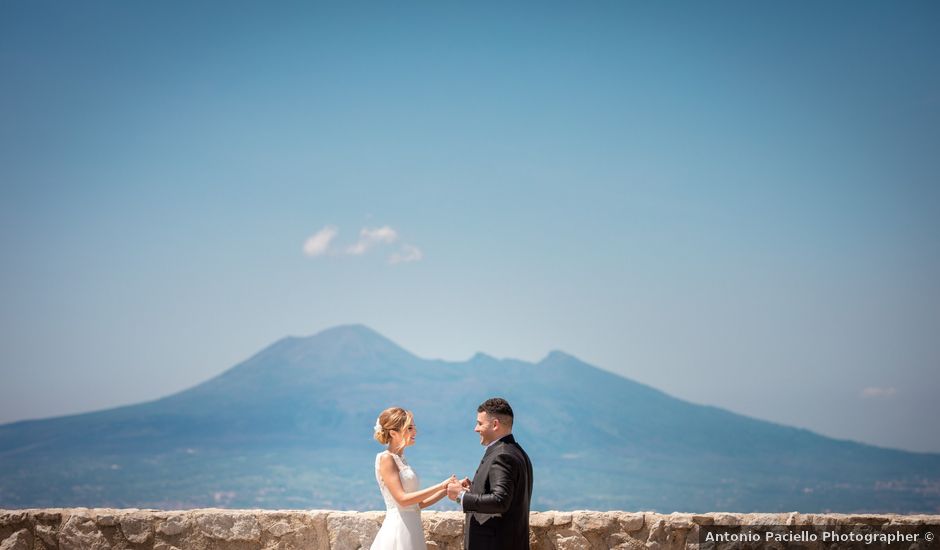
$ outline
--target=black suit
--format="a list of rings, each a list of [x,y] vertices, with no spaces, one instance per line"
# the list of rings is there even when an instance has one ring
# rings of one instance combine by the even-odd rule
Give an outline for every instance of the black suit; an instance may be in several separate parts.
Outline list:
[[[464,546],[465,550],[512,550],[529,549],[529,508],[533,484],[533,471],[529,457],[510,434],[488,447],[472,481],[471,489],[463,495],[462,506],[465,513]]]

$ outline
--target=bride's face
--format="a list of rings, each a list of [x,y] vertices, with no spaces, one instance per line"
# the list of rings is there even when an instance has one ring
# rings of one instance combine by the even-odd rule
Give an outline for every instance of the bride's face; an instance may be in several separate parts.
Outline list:
[[[397,435],[396,440],[397,446],[402,448],[410,446],[414,444],[417,433],[416,427],[413,423],[400,432],[396,431],[392,432]]]

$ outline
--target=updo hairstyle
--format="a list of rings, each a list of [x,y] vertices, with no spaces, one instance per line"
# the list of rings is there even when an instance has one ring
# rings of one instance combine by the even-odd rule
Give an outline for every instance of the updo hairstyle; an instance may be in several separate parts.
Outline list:
[[[388,445],[391,440],[390,431],[397,431],[402,434],[405,429],[413,423],[413,416],[411,412],[399,407],[390,407],[382,412],[379,416],[375,428],[374,439],[383,445]]]

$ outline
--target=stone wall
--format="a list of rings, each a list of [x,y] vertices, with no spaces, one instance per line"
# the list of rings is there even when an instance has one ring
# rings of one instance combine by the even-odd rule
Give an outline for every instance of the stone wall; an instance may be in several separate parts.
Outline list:
[[[75,508],[61,509],[0,510],[0,550],[86,549],[95,550],[187,550],[191,549],[250,550],[296,549],[313,550],[345,550],[368,549],[384,518],[384,512],[287,511],[203,509],[180,511]],[[530,517],[532,550],[571,549],[678,549],[697,544],[700,531],[710,526],[761,525],[819,526],[860,525],[870,532],[892,532],[899,528],[919,530],[922,538],[929,525],[940,525],[940,516],[772,514],[660,514],[648,512],[533,512]],[[424,512],[422,516],[429,549],[456,550],[462,547],[463,514],[457,512]],[[902,547],[937,548],[935,541]],[[801,548],[829,548],[829,544],[809,544]],[[755,548],[769,546],[744,544],[736,548]],[[785,548],[787,544],[773,544],[777,548]]]

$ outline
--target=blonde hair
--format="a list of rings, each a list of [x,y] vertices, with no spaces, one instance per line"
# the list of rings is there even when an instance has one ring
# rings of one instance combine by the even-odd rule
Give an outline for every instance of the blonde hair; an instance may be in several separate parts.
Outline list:
[[[381,412],[376,423],[374,435],[375,440],[384,445],[388,445],[391,441],[390,431],[397,431],[403,434],[406,428],[413,424],[413,415],[411,412],[399,407],[391,407]]]

